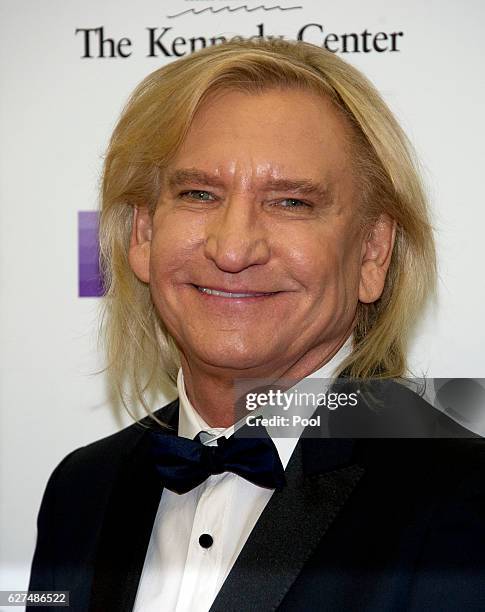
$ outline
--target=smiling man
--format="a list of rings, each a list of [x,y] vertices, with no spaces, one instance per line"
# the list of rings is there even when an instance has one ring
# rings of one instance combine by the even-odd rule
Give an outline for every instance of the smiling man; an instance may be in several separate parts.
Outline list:
[[[298,434],[280,439],[260,427],[255,437],[236,436],[235,384],[242,379],[269,381],[324,379],[341,374],[360,381],[404,376],[406,339],[434,281],[434,249],[425,201],[405,138],[383,101],[361,74],[330,53],[307,44],[278,41],[238,41],[202,51],[155,71],[135,90],[113,134],[105,164],[100,234],[107,290],[105,327],[109,368],[123,394],[149,410],[149,399],[167,376],[177,385],[178,399],[125,430],[70,454],[53,473],[42,503],[30,589],[70,590],[70,609],[100,611],[211,610],[454,610],[459,606],[478,610],[484,597],[485,542],[483,472],[485,457],[481,440],[365,440],[317,438]],[[433,410],[402,386],[384,410],[393,422],[416,409]],[[464,432],[451,426],[449,438]]]
[[[395,222],[384,213],[367,228],[359,199],[360,187],[351,153],[349,127],[331,103],[311,91],[274,87],[257,94],[236,90],[214,92],[200,105],[180,149],[162,172],[160,196],[154,212],[147,206],[135,208],[129,261],[138,279],[150,286],[153,302],[167,329],[180,349],[185,384],[198,412],[210,426],[230,426],[233,422],[233,379],[242,374],[247,378],[282,377],[301,379],[328,362],[349,337],[355,322],[357,303],[375,302],[382,292],[394,242]]]

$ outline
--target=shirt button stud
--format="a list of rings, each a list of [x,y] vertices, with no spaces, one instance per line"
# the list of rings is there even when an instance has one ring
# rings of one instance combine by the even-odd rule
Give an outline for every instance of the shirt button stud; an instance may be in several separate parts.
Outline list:
[[[204,533],[199,538],[199,542],[200,546],[207,549],[211,547],[213,543],[213,538],[211,535]]]

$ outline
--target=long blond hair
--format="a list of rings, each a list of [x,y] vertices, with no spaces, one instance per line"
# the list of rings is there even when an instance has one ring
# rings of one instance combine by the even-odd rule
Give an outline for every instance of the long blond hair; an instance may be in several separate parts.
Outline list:
[[[135,277],[127,261],[134,205],[148,205],[153,212],[159,197],[161,172],[182,143],[197,109],[209,93],[219,88],[242,88],[246,91],[257,92],[276,87],[309,89],[328,98],[347,119],[353,139],[355,167],[361,180],[362,206],[369,220],[384,212],[397,221],[396,240],[383,294],[374,304],[358,304],[352,352],[341,368],[354,378],[401,377],[406,371],[406,347],[412,326],[426,299],[435,286],[436,269],[434,243],[426,200],[409,142],[387,106],[371,83],[357,70],[332,53],[308,43],[261,39],[232,41],[196,52],[159,69],[147,76],[135,90],[125,107],[111,138],[104,164],[100,221],[101,266],[106,289],[101,327],[107,358],[107,369],[126,406],[126,400],[141,404],[150,414],[151,404],[168,382],[174,383],[180,362],[177,348],[154,308],[148,287]]]

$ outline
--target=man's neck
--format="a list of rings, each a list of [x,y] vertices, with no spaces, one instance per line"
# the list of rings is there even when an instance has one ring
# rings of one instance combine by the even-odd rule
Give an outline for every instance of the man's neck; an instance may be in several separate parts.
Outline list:
[[[270,379],[275,382],[283,378],[299,381],[317,371],[325,365],[331,363],[333,372],[327,372],[328,376],[332,375],[347,355],[351,339],[345,337],[319,353],[311,351],[293,364],[287,365],[271,371],[259,371],[259,376],[254,372],[245,372],[242,376],[238,376],[234,371],[228,372],[198,366],[192,361],[187,361],[183,355],[181,359],[186,394],[189,401],[201,417],[210,427],[225,428],[234,424],[238,418],[235,406],[235,389],[234,382],[236,378],[259,378]]]

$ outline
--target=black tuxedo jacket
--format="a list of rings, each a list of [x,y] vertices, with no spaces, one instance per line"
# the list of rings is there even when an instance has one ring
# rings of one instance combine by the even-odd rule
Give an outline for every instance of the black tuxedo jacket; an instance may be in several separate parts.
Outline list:
[[[222,612],[316,610],[351,612],[441,611],[485,611],[485,439],[319,439],[301,438],[286,470],[287,486],[273,494],[210,610]],[[44,495],[38,519],[38,537],[32,568],[29,590],[69,590],[71,612],[127,612],[132,610],[162,489],[149,459],[147,426],[154,422],[146,419],[111,436],[77,450],[67,456],[53,472]],[[178,400],[157,412],[157,416],[175,426],[178,416]]]

